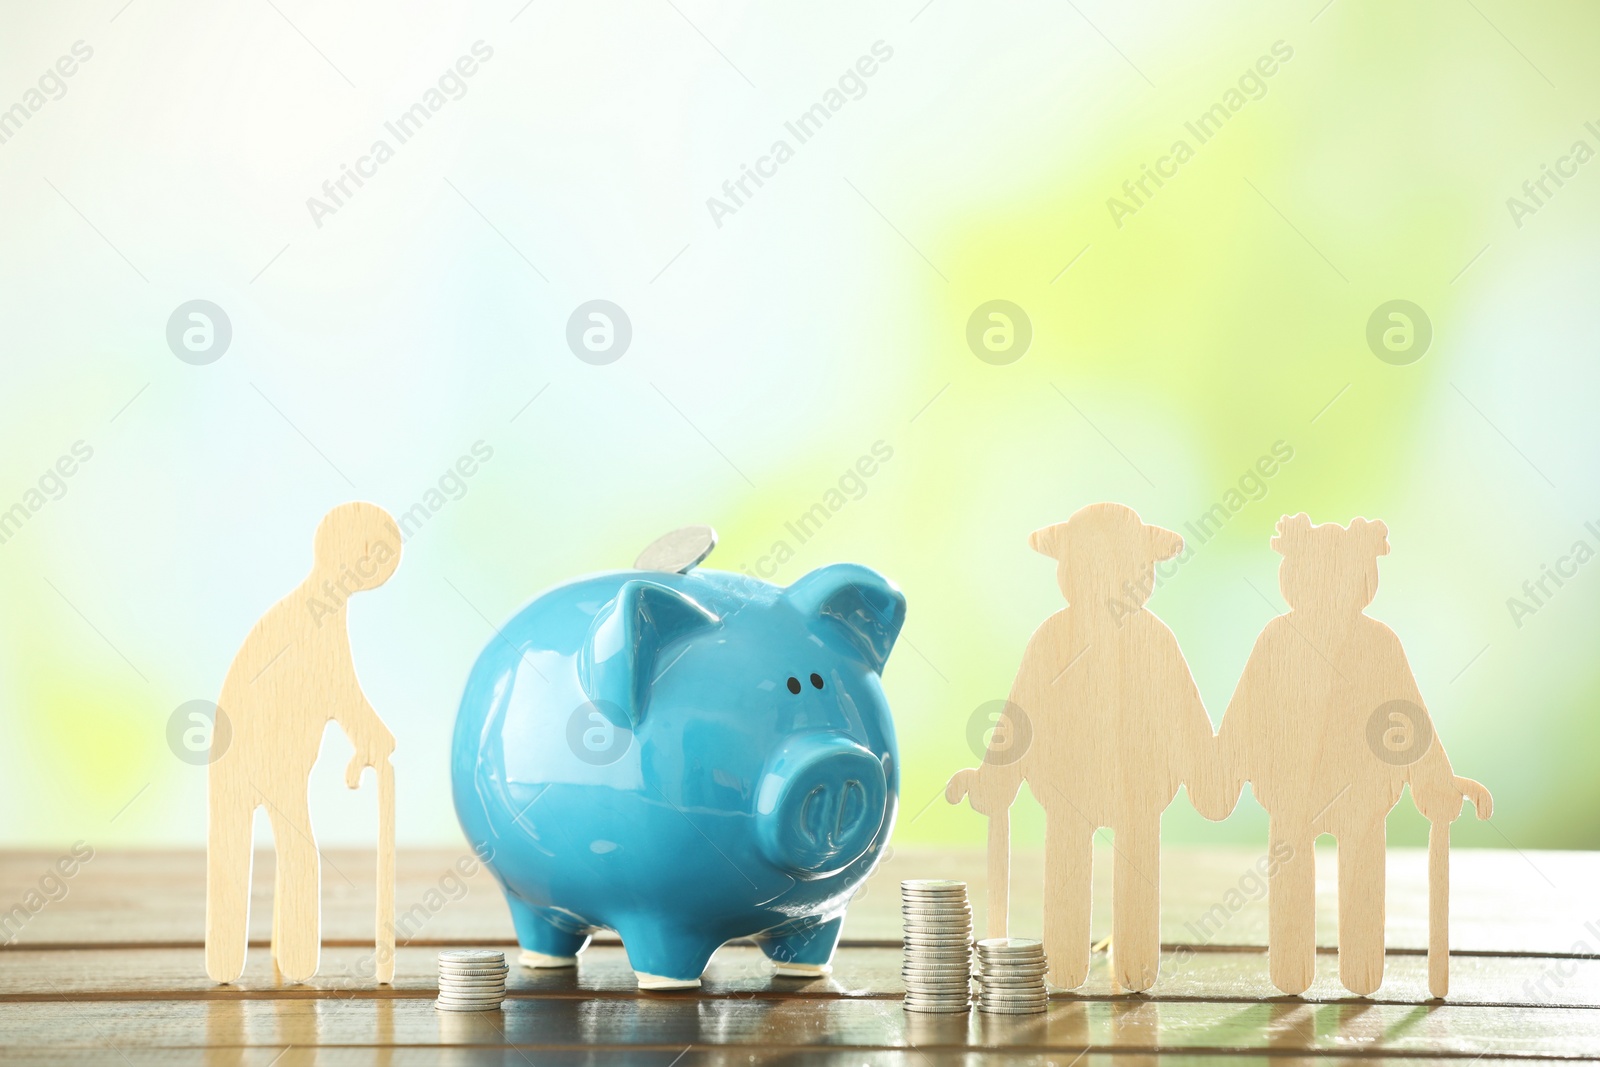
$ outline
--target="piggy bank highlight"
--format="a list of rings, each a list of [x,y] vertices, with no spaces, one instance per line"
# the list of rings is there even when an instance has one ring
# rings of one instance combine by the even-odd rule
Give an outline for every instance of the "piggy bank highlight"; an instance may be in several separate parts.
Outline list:
[[[525,966],[571,966],[595,930],[617,931],[642,988],[693,988],[716,948],[732,938],[751,937],[784,975],[825,973],[837,942],[846,904],[874,866],[890,834],[897,806],[898,760],[894,731],[879,676],[905,619],[905,600],[897,588],[868,567],[841,564],[819,568],[784,589],[746,576],[708,570],[672,573],[631,570],[579,579],[546,592],[521,610],[479,655],[463,695],[453,740],[453,802],[468,838],[504,887]]]

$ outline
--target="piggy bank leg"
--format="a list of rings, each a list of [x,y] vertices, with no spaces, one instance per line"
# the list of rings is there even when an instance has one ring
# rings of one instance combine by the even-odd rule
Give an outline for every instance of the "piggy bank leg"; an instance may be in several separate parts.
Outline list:
[[[523,950],[520,959],[521,965],[536,968],[555,968],[575,966],[577,954],[588,944],[589,934],[575,931],[570,918],[555,910],[533,905],[507,891],[507,898],[519,944]]]
[[[714,952],[722,942],[721,937],[703,932],[663,926],[654,920],[643,919],[619,925],[618,931],[641,989],[650,990],[690,989],[699,987],[701,975]]]
[[[753,940],[775,965],[775,974],[785,977],[817,977],[831,972],[831,959],[840,938],[843,915],[820,921],[811,921],[755,936]]]

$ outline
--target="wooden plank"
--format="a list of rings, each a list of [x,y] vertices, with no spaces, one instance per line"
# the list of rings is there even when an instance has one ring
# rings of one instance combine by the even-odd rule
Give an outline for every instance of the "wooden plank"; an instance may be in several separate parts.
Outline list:
[[[720,997],[658,995],[639,997],[512,997],[499,1013],[439,1013],[425,997],[319,999],[18,1002],[0,1003],[0,1029],[11,1046],[68,1050],[266,1046],[378,1045],[573,1048],[629,1046],[675,1052],[694,1045],[764,1048],[828,1047],[841,1050],[918,1047],[948,1050],[973,1046],[1035,1052],[1083,1051],[1189,1054],[1317,1052],[1332,1055],[1518,1055],[1547,1058],[1592,1056],[1600,1045],[1600,1013],[1590,1009],[1391,1005],[1352,1001],[1316,1005],[1293,1000],[1230,1004],[1181,1001],[1057,999],[1039,1016],[917,1016],[891,1000]]]
[[[1326,1067],[1335,1063],[1370,1067],[1558,1067],[1573,1060],[1484,1057],[1433,1057],[1250,1055],[1083,1055],[1071,1050],[1049,1052],[990,1050],[975,1053],[950,1049],[849,1049],[781,1048],[651,1047],[513,1050],[502,1048],[453,1047],[444,1058],[438,1048],[346,1046],[329,1048],[261,1047],[238,1049],[74,1049],[72,1062],[87,1067],[217,1067],[369,1067],[434,1067],[442,1061],[460,1067],[569,1067],[590,1067],[597,1062],[619,1061],[651,1067],[916,1067],[972,1067],[976,1063],[1016,1067],[1109,1067],[1113,1064],[1149,1067]],[[0,1062],[28,1067],[59,1067],[61,1054],[58,1049],[0,1048]]]
[[[202,944],[205,863],[199,851],[100,852],[65,883],[66,895],[9,925],[4,922],[59,856],[45,851],[0,853],[0,940],[15,933],[14,947],[69,944]],[[1600,955],[1600,910],[1592,889],[1600,880],[1600,853],[1457,850],[1453,853],[1452,948],[1456,951]],[[1264,849],[1169,848],[1163,881],[1162,943],[1224,947],[1266,945],[1266,903],[1260,869]],[[500,943],[510,938],[510,918],[494,880],[466,850],[405,850],[397,859],[397,911],[402,940],[436,944]],[[845,941],[889,943],[899,941],[898,880],[909,877],[955,877],[970,881],[976,929],[984,929],[985,854],[981,848],[956,850],[903,848],[875,873],[847,915]],[[375,861],[372,851],[328,850],[324,880],[324,944],[371,944]],[[1388,948],[1424,951],[1428,942],[1427,857],[1423,849],[1392,849],[1389,858]],[[1042,854],[1018,850],[1012,863],[1012,931],[1023,937],[1041,932]],[[1318,850],[1318,945],[1332,947],[1336,931],[1336,864],[1331,850]],[[251,941],[265,945],[269,932],[272,859],[258,857]],[[1110,864],[1097,854],[1093,936],[1109,934]]]
[[[254,959],[237,986],[218,988],[208,980],[199,948],[52,950],[14,953],[0,972],[0,1002],[87,998],[173,999],[201,997],[350,997],[416,996],[436,989],[436,949],[401,947],[392,991],[373,986],[371,946],[326,948],[323,971],[306,986],[288,986],[274,979],[266,955]],[[886,948],[847,948],[838,954],[833,975],[811,980],[773,978],[770,965],[754,946],[726,946],[715,955],[702,986],[707,997],[897,998],[905,991],[900,978],[901,952]],[[1600,1003],[1600,960],[1482,956],[1456,956],[1452,1005],[1592,1007]],[[1261,951],[1178,951],[1163,952],[1161,976],[1148,999],[1248,1002],[1280,996],[1268,980],[1266,957]],[[599,944],[586,951],[577,970],[533,970],[513,965],[507,984],[515,994],[640,996],[622,948]],[[1384,984],[1370,999],[1372,1003],[1425,1004],[1429,1001],[1426,957],[1414,954],[1389,956]],[[1358,1002],[1337,983],[1334,956],[1319,954],[1317,980],[1303,998],[1312,1002]],[[1088,981],[1077,995],[1095,998],[1129,997],[1113,986],[1104,953],[1095,954]]]

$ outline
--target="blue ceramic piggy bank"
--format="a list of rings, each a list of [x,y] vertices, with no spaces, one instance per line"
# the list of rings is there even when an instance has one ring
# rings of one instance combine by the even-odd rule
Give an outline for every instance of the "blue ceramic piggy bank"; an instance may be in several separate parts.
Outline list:
[[[899,757],[880,673],[903,624],[906,600],[894,585],[867,567],[841,564],[819,568],[784,589],[746,576],[708,570],[675,573],[629,570],[578,579],[542,594],[509,621],[476,661],[462,699],[453,739],[453,799],[466,835],[502,884],[527,966],[570,966],[597,929],[617,931],[642,988],[694,987],[714,950],[732,938],[751,937],[784,975],[824,973],[838,940],[845,907],[886,846],[897,807]]]

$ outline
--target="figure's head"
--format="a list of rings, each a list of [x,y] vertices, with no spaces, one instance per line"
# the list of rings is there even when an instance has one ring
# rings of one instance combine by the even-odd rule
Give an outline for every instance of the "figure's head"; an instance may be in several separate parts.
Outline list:
[[[1313,525],[1306,513],[1281,518],[1270,546],[1284,558],[1280,568],[1280,590],[1292,609],[1319,609],[1358,614],[1374,599],[1377,583],[1377,558],[1389,553],[1385,523],[1355,517],[1347,527],[1334,523]]]
[[[370,589],[384,584],[393,574],[398,566],[401,552],[401,534],[392,516],[379,506],[364,502],[351,502],[332,508],[319,524],[314,537],[314,568],[351,591]]]
[[[1172,531],[1143,523],[1134,510],[1113,502],[1085,506],[1065,521],[1033,532],[1029,545],[1039,552],[1058,560],[1057,581],[1069,604],[1084,605],[1113,599],[1130,610],[1141,608],[1154,588],[1155,563],[1172,558],[1183,550],[1183,539]]]

